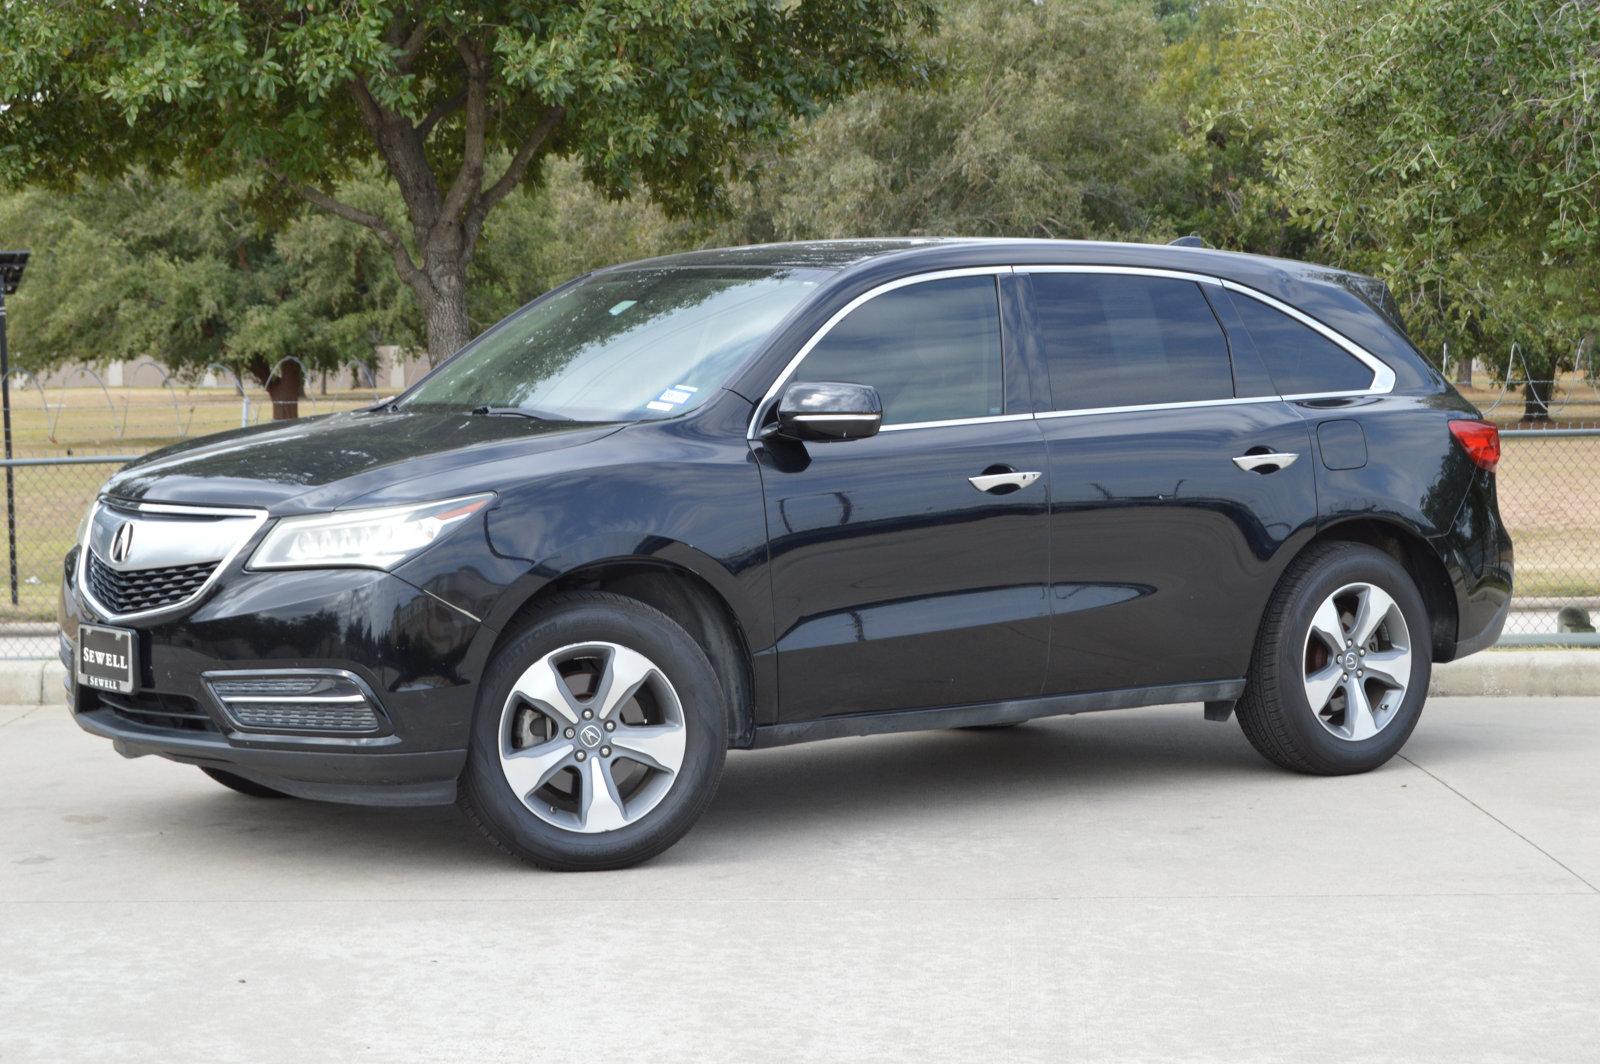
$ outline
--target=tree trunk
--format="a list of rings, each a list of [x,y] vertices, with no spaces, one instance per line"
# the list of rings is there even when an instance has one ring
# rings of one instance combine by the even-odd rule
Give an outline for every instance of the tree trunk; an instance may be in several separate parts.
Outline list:
[[[1549,405],[1553,397],[1556,383],[1552,380],[1530,380],[1523,387],[1524,403],[1524,412],[1522,420],[1526,422],[1545,421],[1551,420]]]
[[[472,338],[466,298],[466,265],[463,261],[436,265],[429,263],[429,291],[418,291],[423,304],[430,361],[435,364],[452,355]]]
[[[298,418],[298,399],[302,397],[304,381],[300,364],[293,360],[285,360],[277,368],[277,373],[265,386],[272,403],[272,420],[289,420]]]
[[[1473,362],[1470,356],[1458,356],[1456,362],[1454,383],[1467,387],[1472,386]]]

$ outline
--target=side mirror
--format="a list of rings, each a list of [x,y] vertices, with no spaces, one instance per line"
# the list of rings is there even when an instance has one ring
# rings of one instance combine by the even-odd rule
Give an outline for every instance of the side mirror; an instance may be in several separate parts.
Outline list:
[[[878,433],[882,419],[882,403],[876,389],[869,385],[833,382],[795,382],[788,385],[779,397],[775,430],[778,434],[799,440],[838,441],[868,438]]]

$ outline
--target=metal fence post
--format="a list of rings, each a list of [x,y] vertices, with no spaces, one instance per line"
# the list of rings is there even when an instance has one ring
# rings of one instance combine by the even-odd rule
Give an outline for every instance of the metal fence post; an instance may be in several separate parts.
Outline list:
[[[13,456],[10,390],[9,385],[9,353],[7,344],[6,315],[4,292],[6,285],[0,283],[0,408],[3,412],[3,441],[4,457],[7,462],[5,471],[6,521],[7,532],[10,600],[13,607],[19,603],[15,516],[14,475],[9,463]]]

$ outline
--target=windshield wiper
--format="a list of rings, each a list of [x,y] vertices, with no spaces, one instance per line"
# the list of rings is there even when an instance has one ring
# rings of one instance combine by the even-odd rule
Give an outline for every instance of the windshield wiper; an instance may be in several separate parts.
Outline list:
[[[534,420],[553,422],[573,421],[573,418],[517,406],[502,406],[482,405],[471,409],[470,414],[484,416],[519,416]]]

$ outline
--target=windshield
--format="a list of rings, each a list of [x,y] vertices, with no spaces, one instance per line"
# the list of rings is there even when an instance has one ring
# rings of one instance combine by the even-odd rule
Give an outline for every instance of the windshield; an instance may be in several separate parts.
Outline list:
[[[587,421],[629,421],[675,417],[708,398],[773,329],[828,274],[819,270],[666,268],[600,274],[536,302],[491,330],[417,386],[399,405],[404,408],[441,407],[519,411],[541,417]]]

